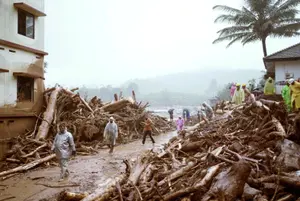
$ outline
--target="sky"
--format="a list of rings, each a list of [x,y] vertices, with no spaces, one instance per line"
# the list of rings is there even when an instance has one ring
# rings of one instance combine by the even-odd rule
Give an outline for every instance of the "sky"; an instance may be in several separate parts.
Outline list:
[[[128,80],[137,78],[144,79],[174,73],[190,71],[199,71],[207,69],[253,69],[264,70],[262,59],[263,54],[260,41],[243,46],[239,42],[226,49],[227,42],[212,45],[212,41],[218,37],[216,32],[228,24],[217,24],[213,21],[220,13],[212,9],[213,5],[224,4],[238,8],[242,6],[243,0],[211,0],[207,1],[193,0],[79,0],[45,0],[45,11],[47,15],[45,19],[45,51],[50,54],[44,60],[48,62],[46,77],[46,85],[53,85],[57,83],[68,86],[87,86],[98,87],[110,84],[116,87]],[[277,51],[299,42],[299,37],[282,39],[267,39],[267,45],[269,54]]]

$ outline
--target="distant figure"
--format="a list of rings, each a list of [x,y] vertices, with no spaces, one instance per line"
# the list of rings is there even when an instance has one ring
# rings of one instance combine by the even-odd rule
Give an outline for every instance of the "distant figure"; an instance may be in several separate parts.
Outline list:
[[[205,113],[209,120],[212,120],[210,119],[214,118],[215,114],[214,116],[214,112],[212,108],[212,107],[205,102],[203,102],[202,106],[203,106]]]
[[[176,122],[177,130],[177,132],[179,132],[183,130],[184,122],[184,120],[180,117],[179,117]]]
[[[110,149],[109,153],[113,153],[114,147],[116,143],[116,140],[118,136],[118,127],[116,123],[115,122],[113,117],[111,117],[110,116],[109,121],[106,126],[104,132],[104,138],[106,142],[107,145]]]
[[[184,109],[183,110],[183,118],[185,121],[189,121],[190,119],[190,111],[186,108]]]
[[[173,121],[173,117],[174,109],[172,109],[172,108],[168,110],[169,115],[170,117],[170,121]]]
[[[144,128],[144,129],[143,133],[144,131],[143,137],[142,144],[145,144],[145,141],[148,134],[153,144],[153,147],[155,142],[152,136],[152,127],[153,123],[150,118],[147,117],[146,120]]]
[[[245,99],[245,97],[244,90],[240,89],[240,84],[236,84],[236,89],[232,98],[232,102],[238,105],[243,103]]]
[[[245,94],[245,100],[246,104],[251,104],[255,102],[256,101],[255,98],[254,94],[253,94],[247,89],[244,90]]]
[[[236,84],[234,83],[232,83],[230,90],[230,94],[231,98],[232,98],[236,89]]]
[[[292,78],[289,81],[290,86],[291,102],[292,110],[297,111],[299,110],[300,106],[300,83],[296,81]]]
[[[59,131],[55,137],[51,150],[55,152],[56,156],[59,161],[60,169],[61,167],[60,181],[61,181],[68,177],[70,173],[68,170],[68,162],[71,156],[75,156],[76,155],[76,151],[74,142],[72,134],[67,131],[66,124],[62,122],[59,126]]]
[[[206,113],[205,110],[205,108],[203,107],[202,106],[198,112],[200,117],[199,123],[200,122],[203,120],[208,124],[209,123],[209,119],[208,121]]]
[[[270,76],[265,83],[264,90],[264,95],[274,95],[275,93],[275,86],[274,81]]]
[[[247,89],[246,84],[242,84],[242,89],[245,90]]]
[[[290,85],[288,81],[286,81],[286,85],[283,87],[281,92],[282,96],[283,99],[286,106],[288,112],[292,111],[291,110],[291,98],[290,87],[289,87]]]

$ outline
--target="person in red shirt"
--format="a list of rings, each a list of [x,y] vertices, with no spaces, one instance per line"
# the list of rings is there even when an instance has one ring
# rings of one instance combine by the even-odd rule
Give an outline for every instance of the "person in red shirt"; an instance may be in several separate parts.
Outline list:
[[[152,136],[152,125],[153,123],[150,118],[146,118],[146,120],[143,132],[143,137],[142,144],[145,144],[145,141],[148,134],[150,138],[153,144],[153,146],[155,142]]]

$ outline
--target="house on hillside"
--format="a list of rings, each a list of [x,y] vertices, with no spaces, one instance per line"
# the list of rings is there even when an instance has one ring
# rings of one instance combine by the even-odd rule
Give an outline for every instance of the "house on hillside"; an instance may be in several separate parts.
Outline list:
[[[283,87],[285,83],[285,80],[292,78],[296,79],[300,78],[300,43],[299,43],[284,49],[268,56],[264,58],[265,68],[266,66],[267,71],[275,74],[276,92],[276,94],[280,94]]]
[[[0,134],[0,139],[7,138],[33,130],[34,125],[36,121],[36,117],[41,111],[43,102],[44,82],[44,56],[48,54],[44,50],[44,18],[46,15],[44,12],[44,0],[0,0]],[[4,148],[4,144],[0,142],[0,158]]]

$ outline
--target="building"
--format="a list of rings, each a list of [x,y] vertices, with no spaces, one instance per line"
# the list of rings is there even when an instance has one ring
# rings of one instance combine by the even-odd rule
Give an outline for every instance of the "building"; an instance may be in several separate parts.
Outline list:
[[[281,92],[282,87],[285,85],[285,81],[290,78],[293,78],[297,80],[300,76],[300,43],[299,43],[292,46],[277,52],[268,56],[264,58],[264,61],[267,71],[275,74],[276,92],[276,94],[280,94]]]
[[[44,82],[44,56],[48,54],[44,50],[44,18],[46,15],[44,12],[44,0],[0,0],[0,135],[0,139],[8,138],[31,131],[32,131],[37,117],[41,111],[43,102]],[[5,147],[4,142],[0,140],[0,159]]]

